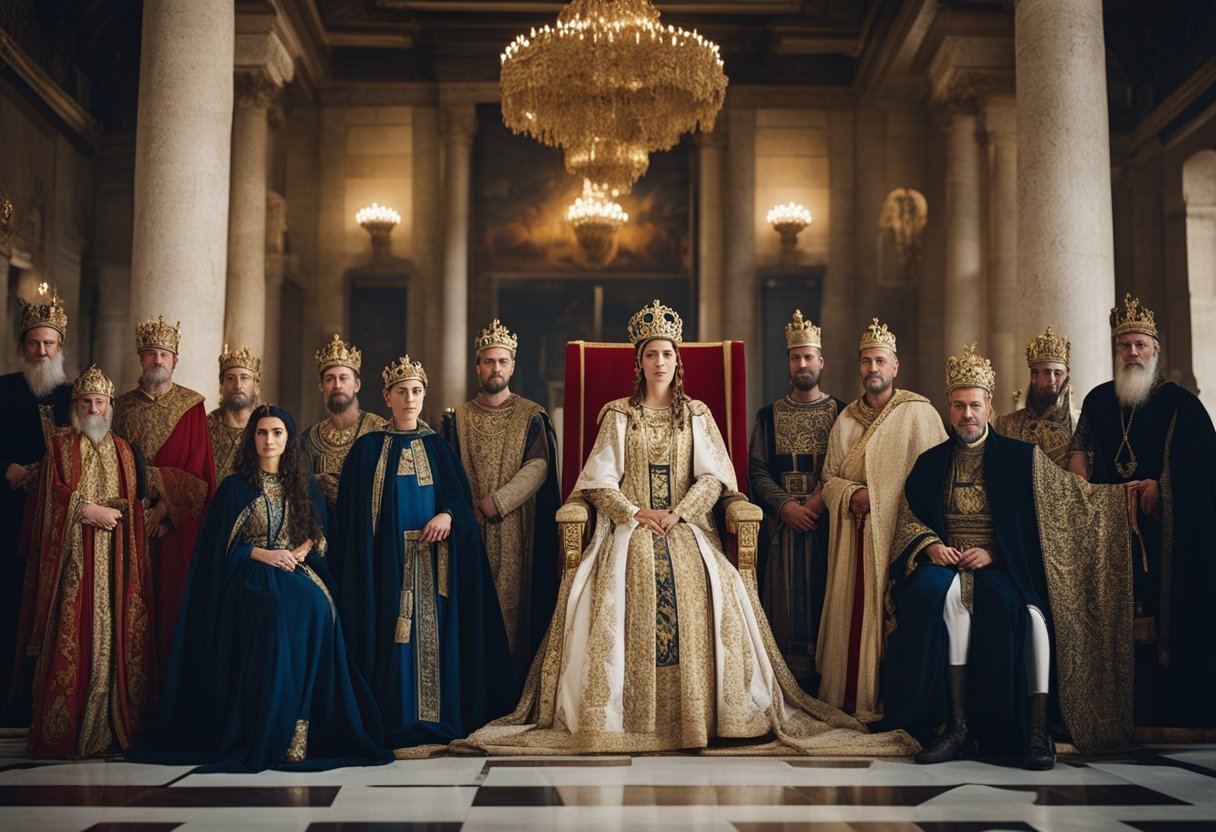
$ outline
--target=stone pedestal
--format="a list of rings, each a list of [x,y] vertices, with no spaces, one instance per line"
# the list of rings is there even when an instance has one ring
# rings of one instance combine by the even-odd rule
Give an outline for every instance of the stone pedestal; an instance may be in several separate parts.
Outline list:
[[[1096,385],[1111,378],[1112,363],[1108,316],[1115,299],[1114,280],[1109,130],[1101,0],[1018,0],[1015,7],[1017,118],[1017,216],[1018,300],[1016,333],[1029,338],[1049,325],[1071,339],[1071,376],[1077,403]]]
[[[441,113],[441,132],[443,143],[444,173],[443,286],[441,296],[442,321],[440,383],[437,391],[439,401],[428,402],[428,412],[435,414],[464,400],[471,373],[472,346],[468,337],[468,242],[471,178],[471,146],[476,127],[475,110],[471,104],[457,105],[445,106]]]
[[[182,321],[181,358],[175,380],[216,400],[216,358],[222,346],[226,274],[230,155],[233,97],[234,11],[232,4],[200,3],[195,0],[146,0],[143,6],[140,79],[135,157],[131,300],[131,318],[136,321],[163,315],[168,322]],[[133,332],[126,343],[134,350]]]
[[[957,354],[965,344],[977,343],[980,353],[987,352],[985,309],[985,287],[983,283],[981,208],[982,157],[977,135],[977,120],[973,102],[961,101],[952,105],[948,117],[945,217],[946,234],[944,335],[947,354]]]
[[[1017,301],[1017,212],[1016,183],[1017,179],[1016,104],[1012,97],[1000,96],[985,101],[982,114],[988,153],[988,317],[989,353],[997,378],[997,394],[994,403],[995,413],[1002,414],[1013,410],[1013,393],[1025,387],[1028,375],[1021,346],[1037,333],[1020,333],[1015,330]]]

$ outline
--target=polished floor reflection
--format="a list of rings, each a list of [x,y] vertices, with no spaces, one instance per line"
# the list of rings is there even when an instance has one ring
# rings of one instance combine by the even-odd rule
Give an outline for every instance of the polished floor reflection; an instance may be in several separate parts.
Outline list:
[[[680,756],[553,758],[500,758],[446,757],[319,773],[266,772],[258,775],[195,774],[189,767],[135,765],[118,759],[77,763],[30,761],[18,739],[0,740],[0,829],[106,832],[110,830],[213,832],[266,829],[318,832],[433,832],[488,829],[569,830],[659,830],[708,829],[726,832],[938,832],[1139,830],[1143,832],[1193,832],[1216,829],[1216,746],[1158,746],[1100,758],[1065,758],[1053,772],[1031,772],[990,761],[963,761],[924,768],[903,760]]]

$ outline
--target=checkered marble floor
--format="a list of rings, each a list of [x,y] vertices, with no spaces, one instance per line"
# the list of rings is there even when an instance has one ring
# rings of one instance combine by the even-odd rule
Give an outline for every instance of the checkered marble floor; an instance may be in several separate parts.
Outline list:
[[[1216,829],[1216,745],[1156,746],[1106,758],[1067,758],[1050,772],[1031,772],[992,762],[966,761],[923,767],[905,760],[670,756],[551,758],[501,758],[445,757],[318,773],[265,772],[257,775],[194,774],[189,767],[137,765],[118,760],[61,763],[29,760],[19,739],[0,740],[0,830],[233,832],[266,829],[317,832],[514,829],[542,830],[719,830],[726,832],[935,832],[1133,830],[1144,832],[1193,832]]]

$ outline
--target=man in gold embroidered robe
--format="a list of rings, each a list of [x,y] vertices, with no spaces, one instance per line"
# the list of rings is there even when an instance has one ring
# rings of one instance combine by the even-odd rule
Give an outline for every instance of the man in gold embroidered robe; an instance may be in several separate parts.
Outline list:
[[[139,448],[149,463],[147,500],[151,504],[144,517],[144,526],[151,543],[152,560],[155,566],[155,624],[157,632],[157,660],[160,670],[166,665],[195,542],[216,482],[203,395],[173,383],[180,341],[180,322],[172,327],[161,318],[140,323],[136,329],[136,343],[142,369],[138,387],[118,397],[115,403],[114,433]]]
[[[1037,445],[1054,462],[1062,468],[1067,468],[1073,434],[1079,419],[1080,411],[1072,408],[1072,389],[1069,380],[1070,343],[1068,339],[1054,334],[1050,326],[1046,331],[1029,342],[1026,349],[1027,362],[1030,370],[1030,384],[1026,392],[1026,406],[1012,413],[997,417],[992,426],[1000,434]]]
[[[302,443],[311,464],[313,474],[326,500],[329,528],[335,528],[339,481],[343,465],[355,440],[368,433],[385,430],[388,424],[385,419],[373,413],[361,410],[358,395],[361,388],[361,351],[353,345],[344,342],[336,332],[329,343],[315,353],[319,376],[319,388],[330,417],[305,429],[302,435]]]
[[[875,318],[860,341],[860,374],[865,394],[845,408],[832,427],[824,470],[824,498],[831,518],[827,581],[816,655],[820,678],[819,698],[857,716],[863,723],[881,717],[879,674],[882,660],[887,601],[887,568],[903,483],[918,455],[947,437],[939,414],[925,397],[893,387],[899,368],[895,336]]]
[[[467,472],[474,500],[474,510],[483,534],[507,633],[517,679],[522,681],[552,615],[558,583],[555,513],[558,507],[556,434],[543,407],[512,392],[509,386],[514,370],[518,338],[496,319],[482,331],[474,345],[479,396],[459,406],[445,423],[447,437],[456,449]]]
[[[253,355],[247,346],[230,353],[226,343],[219,359],[221,403],[219,407],[207,414],[207,422],[215,467],[215,479],[218,483],[233,472],[233,466],[250,414],[259,402],[261,360]]]
[[[813,693],[819,686],[815,669],[815,652],[826,581],[829,518],[824,500],[822,474],[831,428],[845,403],[821,391],[819,383],[824,361],[821,350],[821,331],[797,310],[785,330],[789,362],[790,394],[758,411],[749,447],[749,496],[765,510],[764,536],[768,538],[767,555],[762,561],[761,595],[764,609],[786,662],[804,689]]]
[[[78,378],[73,389],[72,428],[54,437],[40,471],[34,506],[22,545],[27,561],[19,642],[22,652],[37,659],[34,681],[34,713],[29,748],[35,757],[89,757],[131,747],[145,726],[156,686],[151,609],[151,571],[138,486],[141,461],[126,442],[110,433],[113,383],[94,366]]]

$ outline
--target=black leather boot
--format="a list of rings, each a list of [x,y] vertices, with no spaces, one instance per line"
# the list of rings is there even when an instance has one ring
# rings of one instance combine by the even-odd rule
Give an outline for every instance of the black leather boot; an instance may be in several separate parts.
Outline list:
[[[1054,742],[1046,725],[1047,693],[1036,693],[1029,696],[1029,722],[1027,746],[1022,768],[1029,770],[1048,770],[1053,768],[1056,759]]]
[[[962,757],[970,756],[973,751],[973,744],[970,738],[966,718],[967,684],[967,675],[968,667],[964,665],[951,665],[949,669],[949,721],[944,732],[937,740],[914,757],[914,762],[921,764],[931,764],[944,762]]]

